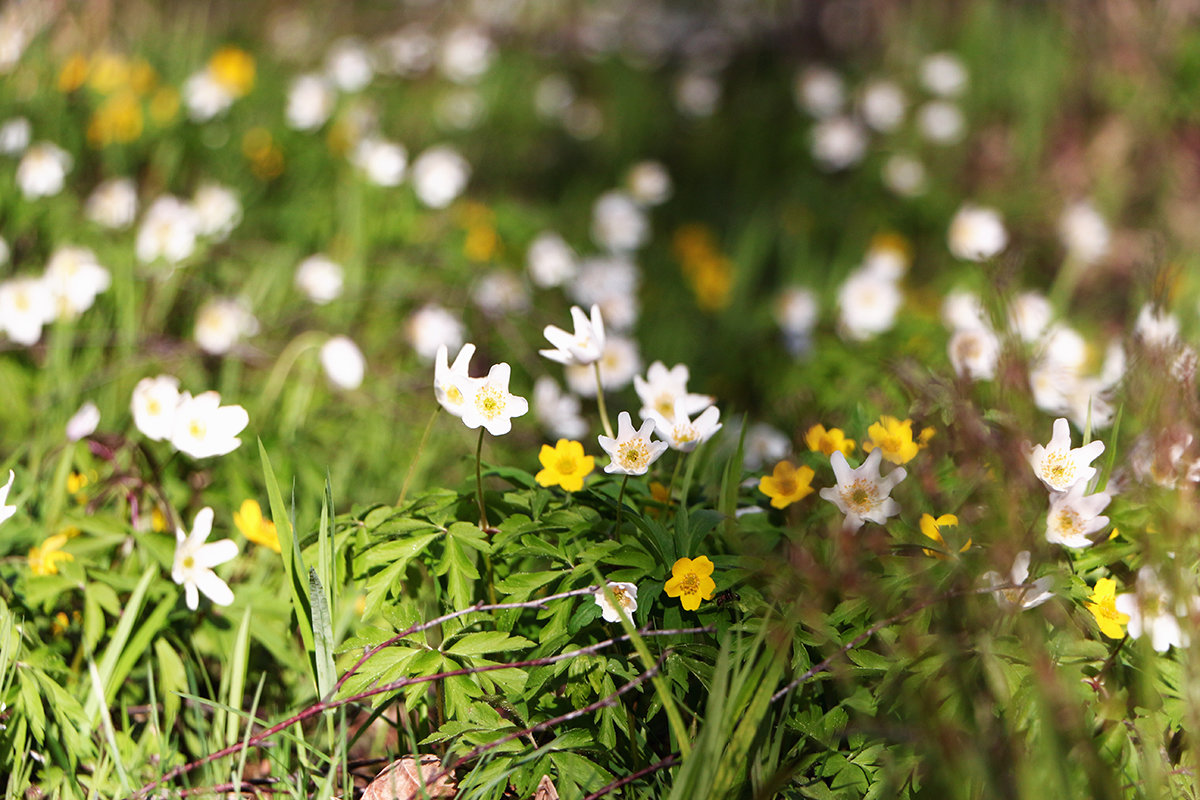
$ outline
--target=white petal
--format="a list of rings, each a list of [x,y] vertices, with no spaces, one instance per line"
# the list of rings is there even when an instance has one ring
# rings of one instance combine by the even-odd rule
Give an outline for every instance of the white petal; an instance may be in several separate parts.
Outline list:
[[[214,515],[212,507],[203,507],[195,516],[191,533],[188,539],[193,547],[197,547],[205,542],[211,531]]]
[[[233,602],[234,596],[228,585],[211,570],[200,570],[196,577],[196,586],[214,603],[218,605],[227,606]]]
[[[1025,583],[1029,573],[1029,566],[1031,559],[1030,551],[1025,550],[1018,553],[1014,560],[1011,574],[1013,583],[1020,585]]]
[[[184,585],[186,602],[189,609],[196,610],[198,606],[198,593],[196,584],[190,580]]]
[[[238,545],[232,540],[227,538],[211,543],[205,544],[198,548],[193,556],[197,566],[201,568],[209,568],[230,561],[238,555]]]
[[[845,486],[853,482],[854,478],[854,471],[849,466],[844,454],[839,450],[831,454],[831,465],[834,472],[837,483],[841,486]],[[827,490],[822,490],[822,496],[825,497],[824,492]]]

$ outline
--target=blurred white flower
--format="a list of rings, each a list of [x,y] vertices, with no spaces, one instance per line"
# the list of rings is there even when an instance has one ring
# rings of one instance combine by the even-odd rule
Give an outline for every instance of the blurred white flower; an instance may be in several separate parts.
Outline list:
[[[882,172],[883,181],[886,187],[894,193],[902,197],[914,197],[923,193],[926,189],[927,179],[926,171],[922,163],[910,155],[902,153],[897,153],[890,156],[885,163]]]
[[[534,284],[542,288],[548,288],[561,285],[574,278],[578,270],[575,253],[560,235],[551,231],[538,234],[529,247],[526,256],[527,269]]]
[[[244,300],[228,298],[215,298],[205,303],[197,312],[194,337],[201,349],[210,354],[217,355],[228,353],[241,338],[257,334],[259,326]]]
[[[1110,235],[1108,224],[1095,208],[1088,201],[1079,201],[1065,208],[1059,220],[1059,236],[1070,257],[1085,265],[1090,265],[1104,258],[1109,249]]]
[[[136,216],[138,205],[137,191],[134,182],[128,178],[113,178],[103,182],[96,187],[86,201],[85,212],[89,219],[104,227],[116,230],[125,229],[132,224]]]
[[[12,341],[25,346],[32,346],[40,339],[43,327],[55,319],[57,312],[54,296],[47,281],[41,277],[17,277],[0,283],[0,328]]]
[[[943,323],[953,331],[985,327],[990,327],[987,314],[978,296],[973,292],[961,289],[955,289],[948,293],[943,300],[940,312]]]
[[[161,375],[155,378],[143,378],[137,384],[132,395],[131,408],[135,426],[144,436],[153,441],[160,441],[170,438],[174,430],[176,412],[180,396],[178,379],[167,375]]]
[[[935,144],[950,145],[960,142],[964,137],[966,125],[962,112],[957,105],[944,101],[930,101],[919,108],[916,116],[918,129],[927,140]]]
[[[949,356],[952,366],[957,374],[975,381],[994,379],[1002,344],[996,334],[988,328],[980,327],[961,329],[954,333],[948,345]]]
[[[392,187],[399,185],[404,178],[407,166],[407,152],[403,145],[369,135],[359,141],[352,152],[351,159],[352,163],[364,172],[369,181],[379,186]]]
[[[377,64],[381,71],[405,77],[416,75],[427,70],[433,65],[437,46],[437,41],[422,24],[416,23],[408,25],[377,43]]]
[[[197,231],[202,235],[210,237],[217,241],[224,241],[242,219],[242,206],[236,193],[230,188],[214,183],[206,183],[199,186],[193,196],[192,207],[196,213]]]
[[[561,364],[589,365],[599,360],[604,350],[606,338],[602,316],[598,305],[592,305],[589,317],[579,306],[573,306],[570,311],[574,326],[574,334],[550,324],[544,328],[544,336],[555,348],[538,351],[542,356]]]
[[[650,437],[656,424],[651,420],[646,420],[640,429],[634,429],[629,412],[621,411],[618,417],[618,430],[615,438],[601,435],[597,439],[601,447],[610,456],[610,463],[603,468],[608,474],[644,475],[650,466],[668,449],[667,442],[654,441]]]
[[[589,100],[577,100],[567,109],[562,119],[564,130],[571,136],[580,141],[586,141],[596,138],[604,129],[604,117],[599,107],[593,102]]]
[[[335,336],[326,341],[320,350],[319,359],[327,377],[335,387],[345,390],[355,390],[361,386],[365,372],[365,359],[359,347],[350,339],[344,336]]]
[[[887,133],[896,129],[903,121],[907,106],[907,101],[902,89],[895,83],[889,80],[876,79],[870,82],[862,91],[860,102],[860,113],[868,126],[881,133]]]
[[[214,391],[208,391],[193,397],[187,391],[180,394],[170,441],[176,449],[196,459],[224,455],[238,448],[242,441],[237,437],[248,425],[249,420],[247,411],[240,405],[220,406],[220,395]]]
[[[239,550],[235,542],[228,538],[206,544],[211,531],[214,513],[211,507],[204,507],[195,516],[191,533],[187,534],[179,527],[176,531],[177,544],[172,571],[172,578],[175,583],[184,587],[186,604],[190,610],[197,610],[200,592],[217,605],[228,606],[233,602],[234,596],[228,585],[211,568],[236,558]]]
[[[529,295],[523,282],[511,272],[503,269],[492,269],[485,274],[475,283],[471,293],[475,305],[487,316],[495,318],[527,311],[530,306]]]
[[[812,127],[812,154],[819,167],[828,171],[838,171],[857,164],[865,156],[868,139],[866,132],[858,122],[848,117],[840,116],[821,120]]]
[[[74,158],[66,151],[50,142],[38,142],[27,149],[18,165],[16,173],[16,181],[25,199],[56,195],[62,190],[66,174],[72,167]]]
[[[901,509],[898,503],[890,497],[891,490],[906,477],[907,472],[904,467],[896,467],[885,477],[880,476],[880,465],[883,454],[882,448],[876,447],[867,457],[862,465],[854,469],[850,468],[844,454],[839,449],[833,452],[830,459],[837,482],[836,486],[820,489],[820,496],[836,505],[845,515],[843,528],[856,532],[868,520],[883,525],[888,518],[899,513]]]
[[[865,255],[862,267],[882,278],[895,281],[899,280],[909,269],[911,257],[906,242],[895,236],[887,234],[875,237]]]
[[[285,115],[289,127],[303,131],[310,131],[321,127],[331,116],[336,100],[335,91],[325,77],[315,74],[303,74],[294,79],[289,88]]]
[[[235,99],[234,94],[206,68],[189,76],[182,86],[183,99],[190,119],[194,122],[201,123],[208,121],[227,110]]]
[[[617,391],[629,385],[641,368],[641,360],[637,345],[633,340],[625,337],[607,335],[603,352],[598,362],[602,382],[606,392]],[[596,382],[593,367],[577,364],[568,364],[563,371],[569,389],[576,394],[587,397],[596,396]]]
[[[439,97],[435,109],[435,116],[442,127],[458,130],[471,130],[477,127],[483,118],[486,108],[483,98],[474,87],[459,87]]]
[[[1144,303],[1139,312],[1133,332],[1135,337],[1139,338],[1146,347],[1163,349],[1171,347],[1179,338],[1179,321],[1174,315],[1164,309],[1156,308],[1153,303]]]
[[[620,191],[613,190],[603,193],[594,203],[592,209],[591,235],[595,242],[610,252],[625,253],[638,249],[646,243],[649,235],[649,225],[645,214],[628,194]]]
[[[969,80],[967,71],[961,60],[954,54],[943,52],[929,55],[920,64],[920,76],[922,85],[933,94],[946,97],[959,96],[965,89]]]
[[[428,363],[433,361],[440,347],[444,345],[449,349],[456,349],[462,346],[464,333],[462,323],[452,314],[439,306],[430,303],[412,314],[407,323],[406,330],[408,340],[420,358]]]
[[[493,436],[505,435],[511,431],[513,418],[524,415],[528,410],[527,399],[509,393],[510,365],[502,362],[491,367],[486,377],[470,385],[462,407],[461,419],[468,428],[476,429],[482,426]]]
[[[1152,567],[1144,566],[1139,570],[1135,592],[1118,595],[1114,601],[1117,612],[1128,615],[1127,632],[1130,639],[1137,639],[1149,632],[1153,649],[1157,652],[1166,652],[1171,646],[1182,647],[1190,645],[1190,636],[1180,627],[1179,618],[1188,616],[1190,611],[1196,611],[1197,597],[1192,597],[1188,603],[1178,603],[1163,585]]]
[[[967,204],[958,210],[951,222],[948,234],[948,246],[953,255],[961,259],[978,262],[987,260],[997,255],[1008,245],[1008,235],[1000,215],[995,209]]]
[[[1015,557],[1009,577],[1005,577],[994,571],[989,571],[983,574],[982,579],[993,587],[1014,584],[1012,588],[998,589],[994,595],[999,604],[1011,610],[1027,610],[1042,604],[1054,596],[1050,589],[1053,578],[1043,577],[1031,583],[1027,583],[1031,558],[1030,550],[1023,550]]]
[[[637,609],[637,585],[627,582],[608,582],[607,587],[616,600],[617,606],[610,602],[603,590],[597,590],[594,596],[595,601],[602,611],[601,618],[610,623],[619,623],[622,616],[632,620],[632,615]]]
[[[448,146],[435,146],[425,150],[412,164],[412,181],[415,193],[420,201],[430,208],[441,209],[446,207],[463,192],[468,182],[471,170],[466,160],[454,149]]]
[[[44,278],[53,296],[58,318],[73,318],[90,308],[98,294],[108,289],[111,283],[111,276],[108,270],[99,264],[92,250],[80,247],[61,246],[52,253],[46,267]]]
[[[765,423],[753,423],[747,430],[743,442],[743,468],[748,471],[754,471],[785,458],[791,450],[791,442],[784,433]]]
[[[8,242],[2,237],[0,237],[0,265],[7,263],[11,254],[10,248]]]
[[[576,280],[567,285],[567,292],[575,302],[582,306],[599,305],[608,329],[622,331],[630,329],[637,320],[639,309],[637,301],[637,294],[640,282],[640,274],[635,264],[622,254],[608,257],[588,258],[581,262]]]
[[[1036,342],[1046,330],[1053,318],[1053,308],[1047,297],[1037,291],[1024,291],[1015,296],[1010,304],[1008,311],[1009,329],[1027,344]]]
[[[193,253],[199,226],[197,215],[190,205],[171,195],[165,195],[156,199],[146,211],[138,231],[135,248],[138,259],[144,263],[150,263],[160,258],[175,266]]]
[[[534,89],[534,107],[539,117],[545,121],[561,120],[576,99],[575,91],[567,77],[559,73],[552,73],[539,80]]]
[[[326,304],[339,297],[343,290],[344,272],[342,266],[322,254],[315,254],[306,258],[297,266],[294,280],[297,287],[313,302],[321,305]]]
[[[15,117],[4,122],[0,127],[0,153],[7,155],[16,155],[22,153],[30,144],[32,133],[32,125],[26,117]]]
[[[841,111],[845,103],[845,85],[841,76],[833,70],[823,66],[812,66],[805,69],[797,76],[794,87],[795,99],[798,106],[815,118],[822,119],[834,116]]]
[[[454,29],[447,34],[441,44],[439,63],[440,70],[445,77],[455,83],[472,83],[478,81],[489,69],[495,56],[495,48],[491,39],[479,29],[463,26]]]
[[[851,273],[838,291],[839,327],[844,336],[854,341],[863,341],[890,329],[903,302],[903,296],[895,281],[884,278],[869,270],[859,269]]]
[[[675,103],[678,110],[686,116],[694,118],[703,118],[713,115],[721,98],[722,86],[714,76],[701,72],[685,72],[678,79],[675,85]]]
[[[670,175],[660,162],[647,160],[634,164],[627,173],[626,182],[629,193],[635,202],[643,206],[657,206],[667,201],[671,196],[673,187]]]
[[[588,424],[580,415],[581,401],[576,395],[564,393],[553,379],[547,376],[537,378],[533,391],[533,405],[535,414],[540,424],[556,437],[577,440],[586,435],[588,430]]]
[[[369,85],[374,76],[374,71],[369,54],[361,41],[353,37],[344,37],[335,41],[330,47],[325,60],[325,73],[340,90],[351,93],[360,91]]]
[[[91,435],[98,427],[101,417],[98,407],[92,401],[86,401],[68,421],[66,427],[66,436],[69,441],[77,441]]]
[[[10,469],[10,474],[7,483],[2,487],[0,487],[0,524],[12,517],[17,510],[18,506],[7,504],[9,494],[13,485],[15,478],[15,472]]]
[[[1050,497],[1050,506],[1047,517],[1046,541],[1075,549],[1089,547],[1095,542],[1088,536],[1101,530],[1108,524],[1109,518],[1100,514],[1112,499],[1109,493],[1097,493],[1085,496],[1086,482],[1080,481],[1064,492],[1053,492]]]
[[[639,414],[645,419],[656,413],[671,422],[677,409],[681,409],[686,416],[698,413],[711,405],[715,398],[705,395],[690,393],[687,386],[690,376],[688,367],[681,363],[669,369],[660,361],[655,361],[649,367],[645,378],[635,374],[633,380],[635,390],[642,404]]]

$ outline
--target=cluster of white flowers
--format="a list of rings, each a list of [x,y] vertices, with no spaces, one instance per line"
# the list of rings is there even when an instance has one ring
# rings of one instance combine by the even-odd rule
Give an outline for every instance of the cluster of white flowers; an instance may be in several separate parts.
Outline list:
[[[492,366],[485,377],[470,377],[469,362],[476,348],[469,342],[460,350],[452,365],[448,365],[448,349],[444,344],[437,349],[434,379],[435,396],[441,406],[462,421],[468,428],[477,429],[481,427],[494,436],[505,435],[511,431],[513,418],[523,416],[529,409],[527,400],[509,392],[511,369],[508,364],[502,362]]]
[[[1054,421],[1052,437],[1047,445],[1035,445],[1029,452],[1028,458],[1035,474],[1049,491],[1050,508],[1047,517],[1046,537],[1048,541],[1072,548],[1083,548],[1093,545],[1092,535],[1102,530],[1108,523],[1108,517],[1100,515],[1112,498],[1106,491],[1087,494],[1098,471],[1089,464],[1104,451],[1104,443],[1097,440],[1078,448],[1072,448],[1070,427],[1066,418],[1059,418]]]
[[[224,455],[238,448],[241,442],[238,436],[248,425],[249,418],[245,409],[239,405],[222,406],[218,392],[209,391],[193,396],[188,392],[180,392],[178,379],[167,375],[161,375],[155,378],[145,378],[139,381],[132,395],[131,408],[135,425],[144,436],[155,441],[168,441],[177,450],[197,459]]]
[[[11,341],[29,347],[39,341],[44,326],[57,319],[73,319],[91,307],[100,293],[108,289],[111,283],[111,276],[108,270],[99,263],[93,251],[83,247],[61,246],[52,253],[42,275],[14,277],[0,283],[0,328]]]
[[[147,264],[161,260],[172,266],[178,266],[193,254],[198,239],[204,237],[218,243],[226,238],[242,220],[242,206],[237,194],[227,187],[210,182],[200,185],[190,203],[172,195],[162,195],[155,199],[145,211],[137,233],[135,251],[139,261]],[[137,200],[131,183],[120,180],[101,184],[89,201],[89,216],[106,227],[119,228],[127,226],[136,212]]]

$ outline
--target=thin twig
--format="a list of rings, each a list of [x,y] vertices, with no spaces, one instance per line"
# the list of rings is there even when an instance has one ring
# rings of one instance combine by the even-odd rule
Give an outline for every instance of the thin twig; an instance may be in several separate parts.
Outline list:
[[[649,774],[674,765],[679,762],[679,753],[674,753],[659,761],[642,769],[614,781],[597,791],[585,797],[584,800],[595,800],[623,786]]]

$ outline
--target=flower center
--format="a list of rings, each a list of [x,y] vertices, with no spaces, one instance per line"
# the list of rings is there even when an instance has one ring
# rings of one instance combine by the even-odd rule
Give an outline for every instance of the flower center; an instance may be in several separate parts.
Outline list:
[[[620,444],[618,448],[617,459],[623,468],[641,470],[646,467],[649,455],[645,441],[640,438],[636,438],[630,441]]]
[[[1060,532],[1079,536],[1082,532],[1082,521],[1078,513],[1071,509],[1062,509],[1057,516],[1057,526]]]
[[[185,569],[193,569],[195,565],[195,561],[193,556],[186,556],[183,560],[182,564]]]
[[[445,395],[450,402],[455,405],[459,405],[463,403],[464,398],[462,393],[457,386],[451,384],[444,386],[443,390]]]
[[[147,401],[146,410],[152,416],[158,416],[162,410],[161,405],[157,400],[152,398]]]
[[[689,424],[680,424],[675,426],[674,431],[674,439],[681,444],[693,442],[699,437],[694,426]]]
[[[857,514],[873,509],[878,504],[878,488],[874,483],[866,479],[859,479],[841,491],[842,500]],[[880,445],[886,450],[886,445]]]
[[[786,497],[795,494],[797,490],[797,484],[795,479],[791,477],[778,478],[776,484],[779,494]]]
[[[485,386],[479,390],[476,400],[476,408],[485,419],[492,420],[503,412],[505,405],[505,399],[499,390],[491,386]]]
[[[198,420],[194,420],[189,423],[188,430],[190,435],[195,438],[200,439],[204,437],[206,433],[206,426]]]
[[[570,475],[576,472],[577,467],[577,463],[575,458],[569,455],[559,455],[556,461],[556,470],[562,475]],[[615,588],[613,592],[620,591]]]
[[[654,409],[668,419],[672,419],[674,415],[674,397],[672,394],[663,392],[657,397],[654,403]]]
[[[1045,454],[1042,467],[1044,473],[1051,483],[1060,486],[1066,485],[1074,481],[1076,472],[1076,465],[1064,450],[1055,450]]]
[[[680,585],[683,594],[694,594],[699,592],[699,579],[697,575],[693,573],[690,573],[683,578]]]
[[[16,294],[14,302],[17,310],[24,312],[29,310],[31,306],[30,300],[26,292],[21,291]]]

